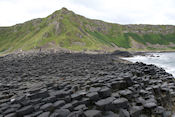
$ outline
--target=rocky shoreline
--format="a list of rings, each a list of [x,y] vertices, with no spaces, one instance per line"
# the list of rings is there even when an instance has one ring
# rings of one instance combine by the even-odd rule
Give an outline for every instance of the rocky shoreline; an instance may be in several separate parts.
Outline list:
[[[175,81],[172,75],[168,73],[164,70],[153,65],[148,65],[141,63],[131,63],[123,62],[114,54],[93,54],[71,53],[56,53],[42,53],[20,54],[13,54],[1,57],[0,58],[0,117],[171,117],[175,106]]]

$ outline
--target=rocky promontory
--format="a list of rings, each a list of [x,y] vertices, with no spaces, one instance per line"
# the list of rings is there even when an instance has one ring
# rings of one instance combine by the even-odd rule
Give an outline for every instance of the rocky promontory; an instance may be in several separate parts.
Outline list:
[[[93,54],[71,53],[32,53],[28,54],[13,54],[1,57],[0,58],[0,117],[171,117],[174,109],[175,93],[175,81],[172,75],[165,72],[165,70],[152,65],[147,65],[143,63],[131,63],[123,62],[114,54]]]

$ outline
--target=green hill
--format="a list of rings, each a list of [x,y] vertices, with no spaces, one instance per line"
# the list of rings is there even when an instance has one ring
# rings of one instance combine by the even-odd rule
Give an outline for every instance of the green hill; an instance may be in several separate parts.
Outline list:
[[[19,50],[27,50],[43,48],[55,48],[59,47],[68,49],[73,50],[107,50],[114,49],[139,50],[175,50],[175,27],[171,25],[124,25],[109,23],[98,20],[94,20],[86,18],[66,9],[67,8],[63,8],[57,11],[45,18],[41,18],[28,21],[24,23],[15,25],[10,27],[0,27],[0,53],[4,52],[7,53]]]

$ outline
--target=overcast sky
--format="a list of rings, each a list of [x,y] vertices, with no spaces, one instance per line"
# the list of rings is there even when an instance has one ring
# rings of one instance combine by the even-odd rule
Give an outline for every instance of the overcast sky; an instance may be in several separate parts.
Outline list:
[[[8,26],[24,22],[30,20],[34,18],[45,17],[49,15],[56,10],[58,10],[64,7],[68,8],[68,9],[73,11],[78,14],[94,19],[98,19],[110,22],[124,24],[171,24],[175,25],[175,0],[0,0],[0,26]]]

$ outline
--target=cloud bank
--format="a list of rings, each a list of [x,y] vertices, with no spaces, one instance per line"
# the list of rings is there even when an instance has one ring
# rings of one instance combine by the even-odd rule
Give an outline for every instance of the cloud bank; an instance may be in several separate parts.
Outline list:
[[[45,17],[57,10],[62,9],[60,8],[65,7],[73,11],[78,14],[82,15],[89,18],[96,19],[104,20],[104,21],[123,24],[171,24],[175,25],[175,1],[173,0],[118,0],[0,0],[0,26],[8,26],[27,21],[32,19],[41,17]]]

